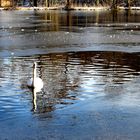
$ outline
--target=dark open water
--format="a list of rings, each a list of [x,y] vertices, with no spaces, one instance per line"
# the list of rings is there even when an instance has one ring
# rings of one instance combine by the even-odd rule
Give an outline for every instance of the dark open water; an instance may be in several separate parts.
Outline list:
[[[117,13],[109,11],[102,12],[96,11],[90,11],[86,12],[80,11],[69,11],[71,12],[62,11],[0,11],[0,140],[14,140],[18,139],[23,140],[57,140],[61,139],[70,140],[126,140],[138,140],[140,137],[140,85],[139,87],[140,79],[140,11],[119,12]],[[43,79],[44,87],[42,91],[37,94],[37,98],[33,100],[33,95],[26,85],[27,80],[32,76],[32,65],[35,60],[38,64],[37,69],[38,75]]]

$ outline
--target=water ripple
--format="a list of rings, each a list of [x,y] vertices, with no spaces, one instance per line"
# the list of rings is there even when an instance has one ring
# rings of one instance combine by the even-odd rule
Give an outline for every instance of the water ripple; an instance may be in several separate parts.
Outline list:
[[[34,102],[36,105],[36,113],[50,112],[55,110],[64,108],[73,104],[78,104],[82,101],[94,99],[98,97],[103,97],[109,101],[122,95],[123,96],[121,99],[115,101],[123,103],[123,97],[128,94],[127,90],[134,90],[133,85],[130,89],[126,88],[128,84],[132,84],[134,79],[139,77],[140,72],[139,61],[139,54],[133,54],[114,52],[71,52],[69,53],[55,53],[44,55],[38,55],[27,57],[16,57],[12,58],[0,59],[0,66],[2,70],[0,73],[1,86],[0,89],[0,114],[9,118],[8,116],[15,117],[13,116],[24,115],[24,111],[28,114],[33,109],[34,111]],[[43,79],[44,83],[44,87],[42,92],[37,94],[37,101],[33,102],[32,92],[26,87],[26,82],[32,75],[32,64],[35,60],[38,64],[37,70],[37,74]]]

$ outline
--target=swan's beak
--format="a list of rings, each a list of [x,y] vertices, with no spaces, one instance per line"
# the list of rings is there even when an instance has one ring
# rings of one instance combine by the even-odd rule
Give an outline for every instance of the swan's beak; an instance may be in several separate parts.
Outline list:
[[[36,62],[34,62],[33,67],[34,68],[36,68],[37,65]]]

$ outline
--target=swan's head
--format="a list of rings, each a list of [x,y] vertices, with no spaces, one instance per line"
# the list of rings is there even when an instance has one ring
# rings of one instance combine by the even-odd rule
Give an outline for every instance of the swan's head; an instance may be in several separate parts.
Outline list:
[[[37,63],[35,61],[33,64],[33,69],[36,69],[37,65]]]

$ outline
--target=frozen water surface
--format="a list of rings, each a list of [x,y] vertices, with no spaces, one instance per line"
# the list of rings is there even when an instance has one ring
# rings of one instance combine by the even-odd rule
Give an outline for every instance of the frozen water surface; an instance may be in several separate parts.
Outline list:
[[[100,139],[105,140],[119,139],[124,140],[136,140],[140,138],[139,128],[140,130],[140,85],[140,19],[140,13],[137,11],[122,12],[114,13],[110,11],[103,12],[95,11],[86,12],[80,11],[0,11],[0,140],[13,140],[17,139],[26,140],[30,139],[37,140],[51,140],[55,139],[74,140],[96,140]],[[36,94],[36,98],[34,98],[34,92],[27,88],[26,82],[32,75],[32,65],[35,60],[38,64],[37,68],[38,76],[42,78],[44,82],[44,87],[42,91]]]

